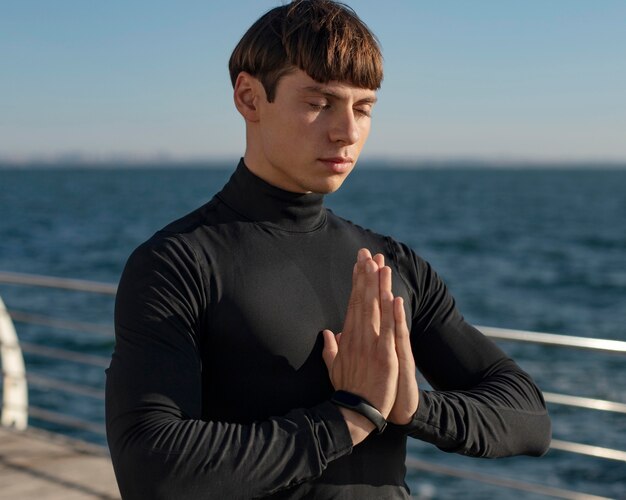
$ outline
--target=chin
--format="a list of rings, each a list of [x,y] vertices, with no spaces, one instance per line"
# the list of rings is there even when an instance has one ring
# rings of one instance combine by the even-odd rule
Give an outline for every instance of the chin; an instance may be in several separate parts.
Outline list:
[[[317,183],[313,186],[310,186],[309,191],[314,193],[321,194],[330,194],[336,191],[341,187],[347,176],[343,176],[340,178],[330,178],[326,179],[322,182]]]

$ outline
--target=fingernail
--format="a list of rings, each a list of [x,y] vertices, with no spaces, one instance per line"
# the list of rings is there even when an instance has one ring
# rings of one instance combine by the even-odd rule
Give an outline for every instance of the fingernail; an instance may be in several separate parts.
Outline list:
[[[362,262],[366,260],[366,255],[364,249],[360,249],[357,255],[357,258],[358,262]]]

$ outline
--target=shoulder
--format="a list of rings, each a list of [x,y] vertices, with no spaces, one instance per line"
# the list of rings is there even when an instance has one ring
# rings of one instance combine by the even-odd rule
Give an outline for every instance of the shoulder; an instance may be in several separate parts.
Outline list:
[[[220,207],[221,203],[218,197],[213,197],[210,201],[189,213],[171,222],[161,229],[157,234],[161,234],[164,237],[170,236],[184,239],[187,238],[193,239],[194,234],[203,229],[219,223],[220,215]]]
[[[219,202],[214,198],[207,203],[187,214],[171,222],[159,230],[133,250],[129,257],[124,270],[124,276],[133,275],[151,275],[163,273],[170,270],[185,268],[189,271],[196,272],[202,265],[201,254],[202,238],[200,234],[216,222]]]
[[[198,257],[198,253],[189,242],[185,234],[161,230],[137,247],[128,258],[119,282],[116,300],[116,320],[131,324],[138,318],[143,318],[147,321],[160,320],[171,316],[184,317],[190,325],[193,321],[186,316],[198,317],[203,306],[208,301],[206,281],[203,270],[205,266]]]
[[[193,260],[202,262],[208,235],[223,223],[230,216],[229,211],[216,196],[203,205],[166,225],[137,247],[130,256],[129,261],[138,259],[143,260],[157,257],[175,260]]]

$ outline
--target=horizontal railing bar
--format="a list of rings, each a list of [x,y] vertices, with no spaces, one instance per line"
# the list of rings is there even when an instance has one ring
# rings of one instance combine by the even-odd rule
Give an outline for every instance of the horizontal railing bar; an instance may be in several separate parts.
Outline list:
[[[539,332],[535,332],[480,326],[476,327],[487,336],[495,339],[517,341],[536,343],[541,344],[597,350],[609,352],[626,353],[626,342],[613,340],[590,338]]]
[[[406,462],[406,466],[412,469],[423,470],[429,472],[463,479],[472,480],[495,486],[501,487],[569,500],[610,500],[609,498],[553,487],[511,479],[493,476],[477,472],[441,465],[407,457]]]
[[[0,283],[35,286],[87,292],[109,295],[115,295],[117,290],[117,286],[113,284],[84,280],[61,278],[46,276],[0,271]]]
[[[606,500],[605,497],[472,472],[426,462],[407,457],[406,463],[409,467],[523,491],[571,500]],[[478,326],[484,334],[494,339],[567,347],[581,348],[614,353],[626,353],[626,342],[612,340],[580,337],[547,333]],[[112,284],[27,274],[0,272],[0,283],[36,286],[111,295],[115,295],[118,286]],[[112,329],[103,325],[67,320],[21,311],[8,311],[15,321],[112,336]],[[22,342],[23,352],[69,361],[77,362],[105,368],[110,364],[108,358]],[[626,414],[626,404],[603,400],[552,393],[544,393],[545,400],[550,403]],[[30,405],[29,413],[32,417],[72,428],[80,429],[99,434],[105,434],[105,425],[90,422],[74,417]],[[552,439],[551,449],[602,458],[626,462],[626,452],[597,446]],[[104,390],[30,374],[26,377],[30,383],[37,386],[71,392],[100,399],[104,397]]]
[[[101,424],[92,423],[79,418],[73,417],[60,413],[33,406],[29,406],[29,415],[37,419],[65,426],[88,431],[99,434],[106,434],[105,426]]]
[[[584,444],[553,439],[549,448],[557,450],[601,458],[626,462],[626,451],[616,450],[608,448]]]
[[[520,341],[569,347],[575,347],[614,352],[626,352],[626,342],[620,341],[563,335],[483,326],[477,326],[486,335],[495,339]],[[39,275],[0,271],[0,283],[37,286],[115,295],[117,290],[117,284],[107,283],[84,280],[61,278]]]
[[[109,336],[113,336],[113,329],[107,326],[91,323],[66,320],[49,316],[29,313],[21,311],[12,310],[8,310],[9,316],[16,322],[53,327],[75,331],[78,331]]]
[[[605,400],[572,396],[555,393],[543,392],[545,401],[550,403],[596,410],[616,412],[626,414],[626,404]]]
[[[99,399],[104,399],[105,394],[103,390],[94,388],[80,384],[77,384],[60,380],[33,374],[27,374],[27,379],[30,384],[35,386],[64,391]]]
[[[20,342],[23,352],[61,360],[82,363],[94,366],[106,368],[109,366],[110,360],[102,356],[93,355],[80,353],[73,351],[45,346],[41,346],[27,342]]]

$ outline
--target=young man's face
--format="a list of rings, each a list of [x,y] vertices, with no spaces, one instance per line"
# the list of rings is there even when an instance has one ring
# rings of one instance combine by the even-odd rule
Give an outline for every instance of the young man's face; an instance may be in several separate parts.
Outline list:
[[[376,92],[335,81],[322,85],[299,69],[282,77],[277,85],[274,101],[270,104],[264,96],[258,100],[258,118],[255,134],[248,136],[248,146],[246,152],[246,164],[258,175],[271,184],[291,192],[304,192],[329,193],[338,189],[354,167],[363,146],[369,134],[372,108],[376,100]]]

